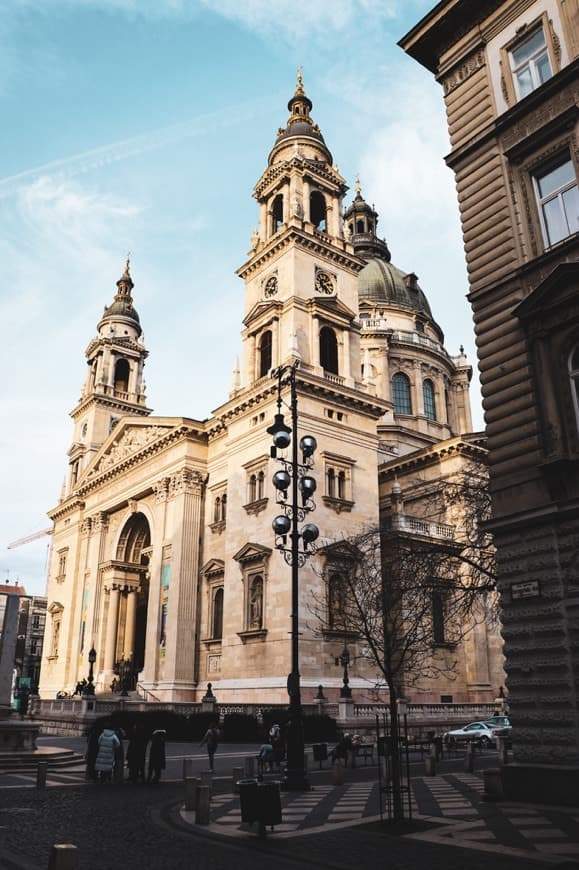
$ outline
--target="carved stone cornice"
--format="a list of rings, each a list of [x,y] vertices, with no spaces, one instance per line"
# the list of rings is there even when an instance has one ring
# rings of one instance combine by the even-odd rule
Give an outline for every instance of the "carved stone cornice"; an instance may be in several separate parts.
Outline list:
[[[485,53],[483,48],[480,48],[457,67],[454,68],[451,73],[445,76],[442,81],[445,97],[449,94],[485,65]]]
[[[353,272],[358,273],[367,264],[364,260],[346,250],[346,243],[344,239],[344,249],[338,248],[329,236],[319,231],[315,231],[311,234],[292,226],[288,226],[274,237],[253,257],[237,270],[236,274],[245,280],[257,271],[266,268],[266,264],[284,250],[294,245],[302,248],[315,255],[319,256]]]
[[[48,512],[48,517],[55,522],[73,513],[78,510],[82,510],[85,506],[85,502],[79,498],[77,493],[75,492],[64,501],[60,503],[57,507]]]
[[[267,506],[269,498],[268,497],[256,500],[242,506],[247,514],[256,516],[264,510]]]

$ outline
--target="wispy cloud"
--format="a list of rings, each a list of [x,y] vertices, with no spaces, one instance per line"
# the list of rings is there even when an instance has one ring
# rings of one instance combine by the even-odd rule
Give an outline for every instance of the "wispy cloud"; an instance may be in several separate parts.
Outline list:
[[[144,134],[128,138],[91,149],[78,154],[67,156],[0,179],[0,199],[13,194],[18,190],[39,178],[49,176],[63,179],[67,179],[108,166],[119,161],[127,160],[142,154],[160,149],[188,138],[212,134],[218,130],[233,127],[278,106],[280,97],[277,95],[258,98],[197,116],[186,121],[149,131]]]

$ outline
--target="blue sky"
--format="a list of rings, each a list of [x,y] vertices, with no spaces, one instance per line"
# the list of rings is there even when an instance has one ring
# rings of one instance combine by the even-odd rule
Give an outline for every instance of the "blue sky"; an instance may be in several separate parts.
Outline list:
[[[48,538],[8,551],[7,543],[49,526],[45,513],[58,499],[73,432],[69,413],[77,400],[85,372],[84,352],[105,304],[110,304],[128,250],[131,254],[134,294],[150,355],[145,372],[149,405],[158,414],[204,418],[228,396],[235,354],[239,351],[244,284],[233,273],[245,260],[258,211],[251,192],[265,165],[278,128],[286,122],[298,64],[303,66],[304,86],[314,105],[312,114],[351,189],[359,172],[364,195],[380,212],[380,227],[398,267],[417,273],[453,355],[462,343],[474,365],[474,341],[453,177],[442,161],[449,148],[441,89],[426,71],[405,56],[396,43],[434,4],[425,0],[3,0],[0,9],[0,222],[2,362],[0,472],[3,483],[0,505],[0,577],[18,578],[29,592],[43,593]],[[477,385],[471,389],[475,429],[483,426]]]

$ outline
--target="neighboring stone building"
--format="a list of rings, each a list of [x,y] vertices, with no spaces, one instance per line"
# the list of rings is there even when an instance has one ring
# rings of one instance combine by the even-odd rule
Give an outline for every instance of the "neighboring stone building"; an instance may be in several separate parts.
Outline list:
[[[434,73],[444,88],[452,150],[446,160],[455,173],[478,344],[490,460],[490,477],[495,519],[492,527],[498,554],[503,628],[516,762],[504,775],[513,795],[565,799],[565,781],[573,791],[579,769],[579,593],[579,255],[578,132],[579,7],[576,0],[443,0],[399,42],[403,49]]]
[[[15,690],[18,690],[21,686],[32,692],[36,692],[39,681],[42,649],[44,634],[47,599],[43,596],[27,596],[25,588],[17,584],[10,584],[7,580],[4,584],[0,584],[0,632],[3,621],[7,595],[16,594],[19,598],[17,637],[14,662]]]
[[[376,234],[377,214],[363,201],[360,189],[344,217],[343,200],[347,188],[315,123],[299,77],[286,126],[279,131],[266,168],[254,191],[260,215],[246,263],[237,271],[245,284],[242,372],[237,365],[230,397],[206,420],[153,417],[146,405],[143,370],[146,357],[128,262],[112,306],[106,307],[87,351],[88,372],[81,396],[72,414],[75,425],[68,482],[58,505],[49,513],[55,525],[48,591],[48,620],[41,679],[41,695],[50,697],[88,674],[88,650],[96,648],[96,691],[108,688],[120,657],[132,658],[140,689],[156,700],[200,700],[209,680],[219,701],[286,702],[290,660],[291,571],[274,547],[272,520],[278,512],[270,479],[279,466],[270,459],[271,435],[267,432],[276,411],[277,387],[271,368],[297,360],[300,432],[314,435],[318,443],[313,473],[318,482],[316,520],[325,545],[360,528],[379,524],[378,464],[465,434],[472,428],[468,396],[471,371],[463,355],[450,358],[416,277],[392,266],[386,245]],[[300,572],[300,667],[304,702],[312,699],[321,683],[332,700],[341,687],[341,672],[335,663],[344,643],[338,632],[323,632],[311,612],[311,601],[327,599],[327,548]],[[350,682],[358,699],[370,698],[376,671],[355,661]],[[484,685],[456,687],[463,700],[492,700],[502,679],[492,677]]]

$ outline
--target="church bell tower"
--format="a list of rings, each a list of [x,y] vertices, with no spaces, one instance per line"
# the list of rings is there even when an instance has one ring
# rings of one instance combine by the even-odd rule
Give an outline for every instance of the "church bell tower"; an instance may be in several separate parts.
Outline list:
[[[106,306],[97,328],[98,334],[89,344],[86,351],[87,373],[79,401],[71,413],[74,423],[74,434],[73,443],[68,453],[70,470],[66,493],[72,492],[79,476],[107,438],[120,418],[125,415],[146,416],[152,412],[146,407],[145,386],[143,370],[148,353],[145,348],[138,314],[133,305],[132,292],[134,285],[130,272],[130,265],[128,257],[124,271],[117,283],[117,291],[111,306]]]
[[[301,360],[301,370],[322,378],[335,377],[340,384],[354,389],[361,381],[360,367],[357,276],[364,264],[344,235],[342,205],[347,186],[336,166],[318,126],[311,117],[312,102],[305,93],[300,71],[295,92],[288,104],[290,115],[285,127],[280,128],[268,159],[268,165],[255,187],[254,196],[259,205],[259,225],[251,239],[249,258],[237,273],[246,283],[246,301],[243,338],[243,388],[249,388],[273,368],[297,358]]]

